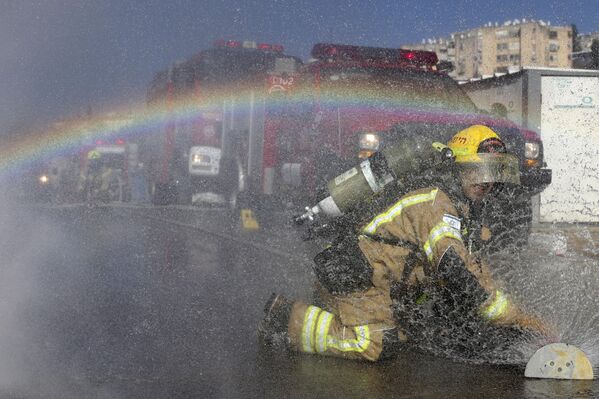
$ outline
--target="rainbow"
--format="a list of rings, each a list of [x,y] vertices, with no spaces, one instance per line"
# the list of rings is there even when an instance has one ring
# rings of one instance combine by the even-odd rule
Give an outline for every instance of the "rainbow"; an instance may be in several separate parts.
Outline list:
[[[3,144],[0,154],[0,174],[4,175],[20,172],[58,156],[77,153],[79,149],[100,139],[107,140],[121,138],[131,141],[136,141],[153,132],[160,132],[162,127],[174,118],[179,121],[192,120],[204,111],[218,111],[225,101],[230,101],[234,95],[236,107],[250,108],[250,92],[236,88],[203,95],[204,100],[200,101],[193,95],[169,104],[142,105],[131,109],[121,110],[104,115],[54,123],[49,129],[33,134],[24,134]],[[385,90],[375,89],[368,85],[358,85],[332,90],[325,95],[321,91],[319,104],[321,108],[344,106],[371,108],[398,109],[409,109],[413,112],[433,112],[466,114],[473,112],[468,104],[456,104],[444,93],[439,93],[435,96],[423,96],[416,91],[401,93],[391,87]],[[283,110],[291,106],[299,106],[305,109],[314,105],[314,92],[296,92],[291,95],[276,93],[267,97],[269,109],[275,111]]]

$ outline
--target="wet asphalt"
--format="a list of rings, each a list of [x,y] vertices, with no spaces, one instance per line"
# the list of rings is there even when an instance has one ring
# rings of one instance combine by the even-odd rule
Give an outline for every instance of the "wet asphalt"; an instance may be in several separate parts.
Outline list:
[[[255,329],[261,317],[263,304],[272,291],[281,291],[294,298],[308,299],[311,289],[310,248],[286,227],[267,224],[259,233],[240,232],[235,218],[222,209],[187,210],[117,207],[88,209],[76,207],[6,209],[0,216],[4,275],[0,287],[0,398],[328,398],[332,397],[405,398],[494,398],[599,397],[599,383],[592,381],[525,380],[522,366],[471,365],[408,349],[396,359],[375,364],[304,355],[287,355],[266,351],[258,345]]]

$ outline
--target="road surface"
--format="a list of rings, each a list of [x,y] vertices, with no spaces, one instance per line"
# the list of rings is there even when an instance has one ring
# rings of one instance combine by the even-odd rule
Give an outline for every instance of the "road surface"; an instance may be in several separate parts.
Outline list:
[[[333,397],[406,398],[502,398],[599,397],[599,383],[589,381],[525,380],[522,366],[475,365],[456,362],[409,349],[394,360],[373,364],[303,355],[282,356],[262,350],[256,341],[255,328],[262,315],[262,305],[272,291],[282,291],[293,297],[307,299],[312,281],[309,269],[310,250],[287,229],[276,225],[255,234],[238,232],[236,224],[224,210],[208,209],[188,212],[137,207],[109,207],[90,210],[75,207],[5,209],[0,216],[4,274],[1,285],[0,376],[0,398],[329,398]]]

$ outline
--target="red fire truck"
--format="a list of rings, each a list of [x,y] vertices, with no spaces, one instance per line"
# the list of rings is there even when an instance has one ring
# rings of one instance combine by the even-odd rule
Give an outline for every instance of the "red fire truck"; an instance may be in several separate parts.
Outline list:
[[[140,146],[140,157],[146,168],[152,200],[154,204],[190,203],[194,193],[210,191],[222,194],[234,205],[240,192],[259,192],[265,166],[263,160],[270,157],[272,137],[271,116],[278,97],[285,95],[287,89],[292,85],[301,62],[299,58],[284,54],[282,46],[251,42],[219,41],[211,48],[203,51],[183,62],[177,63],[167,70],[157,74],[148,91],[148,106],[166,114],[160,127],[146,136]]]
[[[327,181],[365,157],[407,135],[422,135],[443,143],[458,131],[472,124],[484,124],[496,130],[520,159],[523,185],[517,193],[511,192],[496,206],[509,209],[512,214],[520,213],[513,225],[529,226],[531,218],[531,198],[550,183],[551,171],[544,168],[542,144],[538,135],[525,133],[512,122],[479,110],[454,80],[438,69],[438,59],[433,52],[342,45],[321,43],[313,46],[311,62],[303,65],[297,57],[285,55],[280,47],[237,42],[219,42],[216,46],[158,75],[149,91],[149,104],[159,103],[173,111],[160,131],[153,135],[154,144],[148,160],[154,203],[190,202],[190,193],[217,189],[233,200],[242,192],[260,206],[267,202],[308,205],[324,195]],[[191,115],[175,111],[182,108],[178,101],[185,96],[208,100]]]
[[[120,137],[115,139],[98,139],[92,144],[84,145],[80,153],[80,169],[78,189],[81,199],[87,201],[91,200],[90,196],[96,196],[104,202],[127,202],[131,199],[130,170],[137,166],[137,144],[129,143]]]

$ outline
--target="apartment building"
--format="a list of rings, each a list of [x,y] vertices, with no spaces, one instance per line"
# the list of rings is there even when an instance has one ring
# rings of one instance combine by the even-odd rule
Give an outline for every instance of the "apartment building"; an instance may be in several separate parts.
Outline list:
[[[436,51],[441,60],[446,53],[445,60],[453,62],[454,70],[449,74],[458,80],[463,80],[507,72],[512,69],[517,69],[523,66],[532,66],[566,68],[571,67],[572,35],[572,30],[570,26],[553,26],[542,21],[528,20],[505,21],[502,25],[489,23],[484,26],[466,31],[453,33],[448,39],[437,39],[413,45],[405,45],[401,48],[426,49]]]

